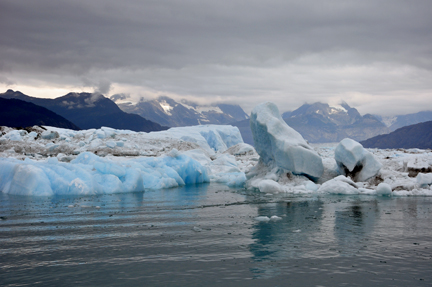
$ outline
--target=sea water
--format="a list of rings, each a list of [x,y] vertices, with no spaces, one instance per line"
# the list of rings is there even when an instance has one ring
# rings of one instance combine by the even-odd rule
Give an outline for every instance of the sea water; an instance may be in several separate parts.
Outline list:
[[[12,196],[0,193],[0,286],[312,286],[432,286],[432,197],[407,197],[403,198],[356,196],[309,196],[267,195],[257,192],[228,188],[221,185],[191,185],[181,188],[134,193],[92,196],[66,196],[44,197]]]

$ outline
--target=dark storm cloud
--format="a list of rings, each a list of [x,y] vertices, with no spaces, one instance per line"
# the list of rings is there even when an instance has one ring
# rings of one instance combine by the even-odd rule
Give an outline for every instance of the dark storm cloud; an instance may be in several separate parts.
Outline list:
[[[296,76],[309,67],[313,69],[350,66],[364,67],[370,65],[409,66],[429,73],[432,68],[432,32],[431,1],[292,1],[223,1],[102,1],[94,0],[54,1],[40,0],[36,1],[0,0],[0,69],[8,79],[25,72],[28,77],[48,74],[85,79],[82,83],[109,91],[111,82],[142,86],[152,89],[188,95],[205,96],[239,96],[254,94],[258,97],[266,92],[290,90],[303,94],[306,100],[314,100],[325,94],[297,87],[294,83],[284,87],[283,78],[277,75],[280,68],[295,65],[286,76]],[[256,81],[267,71],[280,80]],[[320,76],[314,81],[319,88],[333,88],[319,82],[327,78]],[[431,88],[422,81],[416,88]],[[358,90],[363,82],[351,84]],[[329,90],[328,94],[339,90]]]

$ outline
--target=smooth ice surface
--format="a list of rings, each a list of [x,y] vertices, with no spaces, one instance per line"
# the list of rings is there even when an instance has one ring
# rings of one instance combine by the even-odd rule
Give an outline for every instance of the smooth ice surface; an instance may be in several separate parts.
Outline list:
[[[340,173],[344,175],[351,175],[355,181],[365,181],[369,179],[378,174],[382,166],[374,157],[371,153],[364,149],[361,144],[349,138],[344,138],[338,145],[335,150],[335,159],[338,165]]]
[[[310,147],[299,133],[287,125],[280,115],[277,106],[271,102],[266,102],[255,107],[251,113],[250,122],[253,137],[256,151],[260,156],[260,160],[267,165],[272,165],[273,161],[279,167],[290,171],[296,174],[304,174],[317,180],[323,173],[324,169],[321,157]]]

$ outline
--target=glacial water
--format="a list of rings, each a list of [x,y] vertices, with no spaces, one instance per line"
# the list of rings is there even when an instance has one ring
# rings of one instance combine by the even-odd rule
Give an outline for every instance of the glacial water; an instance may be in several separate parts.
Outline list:
[[[432,286],[432,198],[422,197],[388,198],[371,196],[354,196],[296,197],[285,195],[266,196],[259,193],[212,184],[137,193],[91,196],[67,196],[45,197],[10,196],[0,192],[0,286]],[[279,216],[280,220],[257,221],[256,216]]]

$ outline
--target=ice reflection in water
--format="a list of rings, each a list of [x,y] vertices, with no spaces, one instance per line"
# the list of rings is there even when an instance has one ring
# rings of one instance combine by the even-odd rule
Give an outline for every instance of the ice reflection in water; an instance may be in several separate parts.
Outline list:
[[[432,253],[431,206],[432,198],[387,198],[344,196],[312,197],[264,196],[258,193],[241,190],[230,190],[220,185],[202,185],[182,188],[148,192],[84,197],[70,197],[60,196],[45,198],[0,195],[0,269],[0,282],[5,286],[21,285],[26,286],[99,285],[122,286],[203,286],[216,285],[249,286],[276,285],[285,286],[288,281],[294,286],[335,286],[339,285],[368,286],[429,286],[432,282],[430,271]],[[255,221],[256,216],[280,216],[281,220],[265,222]]]

